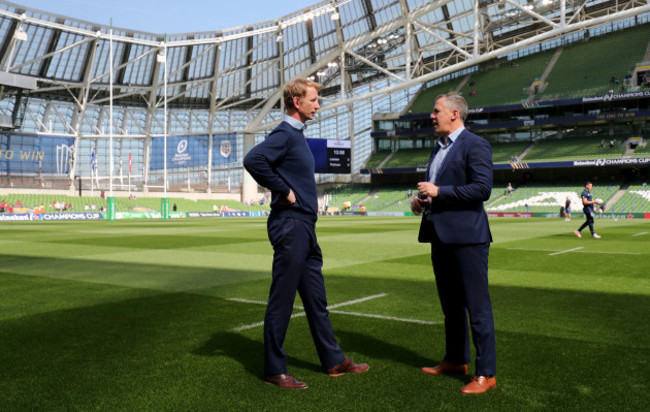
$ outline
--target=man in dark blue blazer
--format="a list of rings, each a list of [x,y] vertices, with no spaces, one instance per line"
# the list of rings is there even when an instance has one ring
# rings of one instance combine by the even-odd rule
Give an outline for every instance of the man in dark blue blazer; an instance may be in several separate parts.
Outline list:
[[[476,373],[472,380],[460,390],[464,393],[482,393],[496,387],[496,362],[494,325],[491,302],[488,287],[488,262],[489,246],[492,239],[487,216],[482,203],[490,197],[493,177],[491,148],[487,141],[465,129],[464,124],[468,111],[467,103],[461,96],[452,94],[438,96],[431,116],[436,133],[440,136],[436,143],[430,159],[425,181],[418,183],[419,196],[412,199],[411,208],[415,214],[423,213],[418,241],[431,244],[431,254],[438,292],[445,320],[446,352],[443,360],[438,366],[421,368],[424,373],[437,375],[459,373],[466,374],[470,358],[468,318],[476,353]]]

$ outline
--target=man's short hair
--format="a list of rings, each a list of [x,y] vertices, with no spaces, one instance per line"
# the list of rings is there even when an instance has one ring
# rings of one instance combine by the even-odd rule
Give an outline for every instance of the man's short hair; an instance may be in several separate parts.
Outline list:
[[[448,109],[453,110],[458,110],[460,117],[463,122],[467,119],[468,113],[468,106],[466,100],[461,96],[457,94],[453,93],[448,93],[436,96],[435,102],[441,98],[445,98],[444,104]]]
[[[305,96],[309,87],[313,87],[318,91],[322,88],[322,84],[303,78],[296,78],[291,80],[286,84],[284,89],[283,96],[285,106],[285,110],[291,109],[295,107],[293,101],[294,97],[298,97],[301,98]]]

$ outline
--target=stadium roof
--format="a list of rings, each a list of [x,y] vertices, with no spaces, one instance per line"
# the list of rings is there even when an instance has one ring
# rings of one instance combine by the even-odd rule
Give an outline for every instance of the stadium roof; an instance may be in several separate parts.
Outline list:
[[[14,110],[28,96],[31,101],[42,101],[42,110],[29,109],[32,116],[43,116],[38,121],[44,126],[52,112],[65,119],[70,133],[79,135],[79,123],[96,122],[96,131],[102,129],[101,109],[88,116],[89,108],[106,107],[111,99],[115,105],[145,113],[138,116],[143,134],[149,135],[165,100],[170,109],[201,110],[210,113],[204,129],[210,130],[220,121],[224,130],[253,132],[265,129],[278,120],[281,87],[288,79],[299,76],[311,77],[324,84],[322,111],[335,111],[377,96],[403,90],[525,47],[576,31],[650,12],[650,4],[644,0],[438,0],[331,0],[317,3],[285,16],[221,31],[163,35],[111,27],[35,10],[0,0],[0,70],[14,76],[7,81],[3,76],[0,110]],[[235,127],[215,114],[230,111],[246,113],[245,120]],[[52,106],[54,102],[69,108],[64,111]],[[36,87],[23,86],[35,81]]]

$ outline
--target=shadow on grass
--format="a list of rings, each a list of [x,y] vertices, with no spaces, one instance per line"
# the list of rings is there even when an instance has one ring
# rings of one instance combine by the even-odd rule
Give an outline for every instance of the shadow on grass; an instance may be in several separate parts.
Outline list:
[[[264,359],[264,347],[263,343],[234,332],[217,332],[207,341],[200,347],[193,351],[194,354],[202,356],[225,356],[235,360],[241,364],[251,375],[261,377],[263,373]],[[320,365],[293,357],[288,353],[287,364],[288,369],[296,368],[300,368],[322,373],[323,370]]]
[[[433,359],[422,356],[416,352],[408,349],[405,345],[391,343],[362,333],[346,331],[337,332],[337,337],[346,343],[344,350],[347,350],[365,355],[369,359],[383,359],[409,366],[419,370],[422,366],[434,366],[440,363],[441,359]],[[463,382],[468,382],[470,378],[462,375],[449,375],[448,377],[455,378]],[[442,340],[431,344],[439,344],[444,346],[444,336],[440,336]],[[359,362],[364,362],[363,358],[356,361]]]

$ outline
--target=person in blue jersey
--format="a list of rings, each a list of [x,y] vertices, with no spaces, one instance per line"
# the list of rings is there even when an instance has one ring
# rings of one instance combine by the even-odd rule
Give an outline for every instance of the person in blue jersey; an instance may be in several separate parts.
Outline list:
[[[565,221],[570,221],[571,219],[571,203],[572,203],[569,196],[566,197],[565,206]]]
[[[495,332],[492,308],[488,285],[488,264],[489,246],[492,239],[487,216],[483,204],[491,195],[493,180],[492,154],[489,142],[467,130],[463,125],[469,111],[464,97],[454,94],[437,96],[431,117],[438,138],[432,152],[426,174],[426,180],[418,183],[419,197],[412,199],[411,208],[415,214],[423,213],[418,239],[422,243],[431,243],[431,256],[437,289],[444,316],[446,344],[445,355],[441,363],[433,367],[422,367],[422,372],[435,375],[467,374],[470,357],[470,327],[476,353],[476,370],[472,380],[460,389],[464,394],[481,394],[496,387],[496,365]]]
[[[337,342],[330,322],[322,269],[323,259],[315,231],[318,209],[318,202],[314,159],[303,133],[307,121],[312,119],[320,107],[318,92],[323,85],[306,79],[296,78],[287,83],[283,92],[283,96],[286,112],[284,119],[263,141],[252,149],[244,158],[244,167],[260,185],[271,190],[271,210],[267,223],[268,236],[274,250],[272,268],[272,279],[264,323],[264,382],[285,388],[304,389],[309,385],[296,379],[287,372],[287,359],[283,346],[297,291],[300,295],[321,365],[329,376],[337,377],[347,373],[359,373],[369,370],[368,364],[357,364],[345,355]]]
[[[599,239],[602,237],[595,232],[594,227],[594,205],[599,205],[598,201],[592,199],[591,190],[593,186],[592,182],[586,182],[584,190],[582,192],[581,197],[583,205],[583,211],[587,220],[581,225],[579,229],[574,231],[574,233],[578,238],[582,238],[581,231],[588,226],[590,231],[593,238]]]

